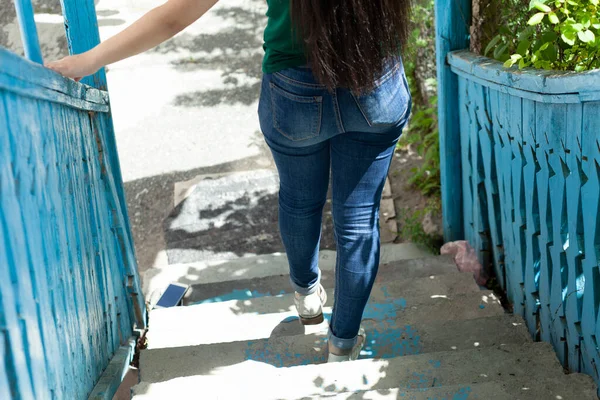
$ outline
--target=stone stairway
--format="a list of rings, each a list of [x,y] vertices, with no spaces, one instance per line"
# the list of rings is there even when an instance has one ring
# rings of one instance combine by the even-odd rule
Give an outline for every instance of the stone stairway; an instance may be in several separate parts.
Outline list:
[[[277,254],[236,260],[210,267],[205,264],[182,264],[173,266],[173,274],[186,275],[193,281],[194,271],[213,271],[197,275],[186,299],[187,307],[152,310],[147,349],[140,353],[141,382],[133,390],[134,400],[190,398],[197,399],[423,399],[533,399],[597,399],[596,387],[591,378],[580,374],[565,375],[550,345],[543,343],[533,343],[522,319],[505,313],[494,293],[479,289],[471,275],[460,273],[450,259],[442,257],[426,257],[411,245],[385,245],[382,252],[382,266],[364,315],[364,323],[368,336],[366,345],[359,360],[345,363],[325,364],[327,320],[331,313],[331,301],[325,306],[326,320],[322,325],[305,327],[300,324],[293,305],[293,295],[289,287],[285,255]],[[333,252],[322,252],[323,286],[330,292],[334,289]]]

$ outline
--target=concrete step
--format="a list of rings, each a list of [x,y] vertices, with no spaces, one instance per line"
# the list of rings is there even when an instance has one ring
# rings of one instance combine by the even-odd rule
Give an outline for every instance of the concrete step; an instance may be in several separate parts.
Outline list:
[[[348,392],[326,397],[329,400],[396,400],[400,399],[411,400],[451,399],[458,400],[466,399],[519,400],[543,400],[547,399],[580,400],[597,400],[596,385],[590,376],[582,374],[572,374],[556,379],[542,379],[534,381],[527,379],[471,384],[454,385],[413,390],[392,389],[388,390],[378,390],[358,392]],[[320,396],[306,396],[301,400],[317,400],[325,397]]]
[[[289,336],[277,336],[266,339],[185,347],[148,350],[141,352],[142,380],[146,382],[159,382],[179,377],[210,374],[213,369],[218,368],[223,369],[250,360],[269,364],[278,367],[289,367],[303,365],[325,363],[327,358],[326,330],[314,334]],[[368,336],[367,343],[360,358],[389,358],[450,350],[457,351],[496,346],[502,344],[523,344],[531,342],[531,338],[521,317],[503,315],[499,316],[469,320],[437,321],[424,321],[419,325],[406,325],[401,319],[380,321],[368,320],[363,323]]]
[[[158,383],[143,382],[134,388],[135,400],[177,398],[201,391],[203,399],[301,399],[310,396],[322,396],[345,392],[394,389],[411,390],[451,385],[474,384],[505,381],[508,385],[515,380],[530,379],[531,383],[543,379],[562,379],[564,374],[551,346],[546,343],[529,343],[522,345],[501,345],[489,348],[476,348],[469,350],[432,353],[381,360],[361,360],[345,363],[312,365],[287,368],[277,368],[265,363],[253,361],[242,362],[228,368],[214,367],[207,374],[174,379]]]
[[[260,339],[276,336],[288,336],[321,330],[319,326],[305,327],[300,324],[293,303],[293,294],[244,300],[235,300],[184,307],[153,310],[150,315],[150,329],[147,336],[149,348],[179,347],[215,343]],[[425,321],[439,321],[462,320],[492,316],[503,315],[504,311],[495,295],[489,291],[479,291],[449,296],[442,294],[426,295],[422,297],[411,299],[402,298],[403,293],[398,293],[393,282],[388,285],[380,285],[375,288],[363,315],[364,319],[382,320],[389,319],[400,319],[404,325],[418,325]],[[327,319],[331,314],[332,295],[329,291],[329,299],[324,312]],[[443,274],[440,279],[447,276]]]
[[[226,174],[199,176],[189,181],[176,183],[174,197],[175,208],[164,222],[166,249],[169,264],[203,261],[235,259],[250,254],[254,255],[267,254],[283,251],[277,223],[277,215],[279,182],[277,172],[270,169],[257,169]],[[394,220],[395,212],[389,184],[386,184],[386,193],[382,199],[380,220],[382,242],[393,242],[397,235],[397,225]],[[321,249],[335,249],[335,244],[331,207],[330,192],[324,208],[321,242]]]
[[[289,267],[287,257],[284,252],[266,255],[245,257],[232,260],[222,260],[169,265],[161,268],[147,270],[142,277],[144,288],[144,293],[148,294],[163,290],[172,282],[178,282],[191,285],[215,283],[224,281],[247,280],[264,277],[289,274]],[[384,264],[404,260],[411,260],[407,262],[416,269],[420,268],[427,268],[429,263],[434,264],[431,268],[443,268],[439,264],[448,267],[452,261],[447,257],[435,257],[435,261],[430,259],[434,257],[431,253],[414,244],[405,243],[403,244],[387,244],[381,246],[380,263]],[[336,251],[324,250],[319,253],[319,265],[322,271],[333,271],[335,265]]]
[[[439,275],[460,274],[451,258],[441,256],[424,259],[398,261],[387,264],[381,265],[377,277],[376,284],[383,284],[387,282],[393,282],[404,285],[404,290],[416,293],[424,289],[446,293],[452,290],[448,285],[460,281],[460,285],[470,285],[474,290],[478,289],[472,277],[468,275],[470,279],[443,280],[421,281],[427,283],[427,288],[415,287],[415,278],[434,277]],[[229,300],[238,300],[275,295],[279,295],[293,292],[289,279],[289,274],[282,274],[268,277],[192,285],[188,291],[184,300],[186,305],[200,303],[204,303]],[[321,284],[327,289],[333,289],[335,282],[335,274],[333,270],[323,270]],[[443,287],[435,288],[435,283],[441,284]],[[404,297],[410,296],[406,293]]]
[[[231,259],[240,257],[246,254],[269,254],[283,250],[277,234],[277,202],[278,180],[276,171],[265,169],[239,172],[213,177],[200,176],[189,182],[179,183],[175,189],[175,208],[164,222],[165,237],[169,264],[199,261]]]

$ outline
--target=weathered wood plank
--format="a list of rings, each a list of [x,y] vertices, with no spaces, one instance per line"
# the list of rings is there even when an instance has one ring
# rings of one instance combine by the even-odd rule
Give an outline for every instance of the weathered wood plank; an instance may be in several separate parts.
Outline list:
[[[540,250],[540,268],[539,287],[540,309],[540,339],[551,343],[554,336],[551,328],[553,316],[551,310],[550,300],[552,291],[552,271],[553,267],[550,249],[552,244],[552,219],[551,202],[549,188],[550,171],[548,167],[548,151],[545,132],[542,129],[546,126],[541,123],[536,122],[536,148],[535,147],[536,158],[539,165],[536,175],[537,189],[536,187],[539,207],[540,223],[540,234],[538,238],[538,246]],[[536,121],[540,121],[549,118],[547,107],[536,104]]]
[[[583,118],[581,105],[569,105],[566,109],[565,131],[562,137],[562,145],[565,152],[565,162],[568,175],[565,179],[566,201],[566,221],[568,232],[567,236],[568,244],[565,250],[568,271],[567,276],[567,294],[565,300],[566,325],[569,351],[569,368],[573,371],[580,371],[582,366],[580,339],[580,332],[583,300],[585,280],[582,263],[584,247],[583,242],[583,218],[581,206],[581,188],[582,184],[581,165],[581,148],[582,124]]]
[[[581,102],[581,98],[580,94],[567,93],[563,94],[542,94],[534,92],[522,90],[517,86],[507,86],[486,80],[482,78],[470,75],[462,70],[459,70],[453,67],[451,70],[459,76],[463,76],[471,81],[494,90],[514,96],[542,103],[559,104],[578,104]]]
[[[459,240],[464,238],[462,211],[461,158],[459,119],[458,109],[454,104],[458,91],[458,80],[446,62],[446,56],[450,51],[468,48],[469,27],[471,16],[470,0],[438,0],[435,5],[436,23],[436,40],[438,91],[438,118],[440,142],[440,164],[442,195],[442,206],[444,233],[445,241]]]
[[[502,94],[494,90],[490,90],[489,99],[489,109],[488,109],[494,145],[493,156],[494,160],[497,194],[494,198],[496,210],[496,221],[499,231],[494,245],[496,251],[500,253],[496,267],[496,275],[501,285],[506,288],[506,270],[507,258],[510,253],[509,248],[510,242],[505,240],[505,233],[511,229],[511,225],[507,224],[506,209],[509,205],[504,201],[506,197],[506,191],[511,189],[506,187],[504,154],[508,141],[504,134],[503,128],[504,118],[506,114],[500,110]]]
[[[580,93],[589,95],[600,91],[600,70],[595,70],[579,73],[564,71],[553,71],[530,69],[519,70],[515,68],[511,69],[504,68],[501,62],[466,51],[455,51],[448,55],[448,63],[457,71],[461,71],[471,76],[507,87],[542,94],[555,94],[562,95],[572,93]]]
[[[463,214],[462,229],[466,240],[471,241],[472,239],[471,235],[473,222],[473,216],[472,207],[473,201],[471,189],[471,177],[470,144],[470,135],[468,134],[470,127],[470,120],[468,116],[470,106],[467,80],[459,77],[458,82],[458,96],[460,107],[461,116],[460,121],[460,138],[462,151],[460,155],[462,168],[461,167],[462,205],[462,216]]]
[[[48,280],[48,286],[51,294],[49,315],[56,321],[56,346],[58,354],[53,360],[68,360],[70,355],[71,336],[64,333],[69,320],[67,300],[67,294],[71,293],[69,288],[70,280],[63,278],[69,275],[67,263],[63,256],[64,249],[68,246],[64,228],[59,221],[64,221],[59,188],[59,171],[62,149],[57,147],[58,136],[53,117],[60,117],[59,111],[61,106],[53,103],[39,102],[40,127],[43,134],[42,150],[45,175],[43,179],[47,188],[43,193],[45,207],[44,212],[52,216],[48,218],[41,217],[44,221],[43,234],[46,253]],[[57,398],[66,397],[70,391],[68,385],[76,379],[73,373],[73,366],[65,363],[53,364],[56,371],[55,391]]]
[[[512,199],[509,200],[512,205],[512,235],[513,263],[510,269],[509,279],[507,283],[509,287],[509,297],[512,299],[514,312],[524,316],[525,304],[524,282],[526,255],[525,231],[527,222],[527,217],[525,211],[525,192],[523,178],[523,168],[525,162],[523,152],[523,131],[522,98],[510,96],[508,112],[509,128],[508,135],[510,150],[512,154],[512,159],[510,165],[512,189]]]
[[[0,47],[0,72],[11,78],[20,81],[13,86],[16,86],[22,82],[41,88],[50,89],[50,90],[78,100],[105,106],[109,105],[108,93],[63,77],[59,74],[35,63],[29,61],[13,53],[4,48]]]
[[[22,96],[40,100],[44,100],[68,106],[77,109],[86,111],[109,112],[109,106],[90,102],[69,96],[65,94],[45,88],[36,85],[5,74],[0,71],[0,89],[16,93]]]
[[[40,47],[37,30],[34,18],[34,14],[31,0],[15,0],[15,8],[19,25],[24,51],[27,58],[32,61],[41,64],[43,63],[43,59]]]
[[[526,218],[525,239],[524,288],[524,313],[531,335],[535,338],[537,334],[540,307],[539,294],[540,255],[538,238],[540,229],[539,208],[536,187],[536,173],[539,166],[535,153],[536,141],[536,123],[535,102],[523,98],[522,103],[522,150],[524,158],[523,177],[523,185],[525,197],[525,214]]]
[[[36,249],[32,251],[30,241],[39,235],[39,230],[30,231],[28,225],[29,219],[37,220],[25,194],[35,189],[30,172],[32,168],[28,161],[32,154],[31,137],[40,129],[37,121],[32,118],[16,118],[20,115],[28,115],[28,106],[13,95],[7,92],[3,98],[6,109],[6,134],[0,135],[6,138],[0,147],[9,152],[7,160],[12,160],[12,165],[3,167],[2,187],[0,203],[8,234],[4,239],[8,245],[9,260],[6,264],[11,275],[10,281],[16,289],[14,300],[17,308],[19,322],[13,322],[22,337],[23,350],[35,398],[45,399],[50,397],[45,361],[42,335],[43,327],[39,318],[38,301],[33,295],[39,289],[35,277],[35,268],[45,265]],[[11,335],[11,341],[15,339],[15,335]]]
[[[551,211],[552,223],[550,253],[552,261],[552,269],[550,307],[552,330],[555,336],[553,340],[559,358],[564,365],[567,361],[567,345],[565,328],[563,324],[565,316],[564,302],[567,288],[568,267],[566,264],[567,228],[565,181],[566,173],[565,155],[561,140],[566,127],[566,105],[556,105],[538,104],[538,112],[545,109],[545,113],[538,120],[538,133],[544,137],[548,163],[545,167],[550,169],[549,178],[549,203]]]

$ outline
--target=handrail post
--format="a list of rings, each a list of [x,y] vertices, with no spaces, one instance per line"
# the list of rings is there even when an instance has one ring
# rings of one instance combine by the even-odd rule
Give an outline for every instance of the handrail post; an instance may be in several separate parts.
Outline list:
[[[436,32],[437,73],[438,83],[438,115],[440,146],[440,163],[444,238],[446,242],[464,239],[461,151],[458,99],[458,78],[451,70],[447,62],[448,53],[455,50],[465,49],[469,47],[469,29],[471,22],[471,0],[435,0]]]
[[[38,35],[34,17],[34,14],[31,0],[15,0],[15,8],[19,24],[24,51],[26,58],[34,62],[41,64],[43,63],[43,59],[40,47]]]

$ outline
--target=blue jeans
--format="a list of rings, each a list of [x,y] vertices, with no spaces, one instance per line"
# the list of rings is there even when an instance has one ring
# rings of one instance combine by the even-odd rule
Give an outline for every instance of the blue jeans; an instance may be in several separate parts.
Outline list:
[[[293,289],[302,294],[310,294],[316,291],[320,280],[318,257],[323,208],[325,204],[331,173],[334,228],[337,249],[335,298],[329,336],[336,348],[347,349],[354,346],[363,314],[378,270],[380,250],[379,229],[379,206],[384,185],[397,142],[410,114],[411,99],[401,60],[393,60],[371,93],[358,96],[345,89],[340,89],[330,92],[316,81],[309,67],[292,68],[264,76],[259,107],[261,129],[274,157],[280,179],[279,208],[279,224],[281,237],[288,256]]]

